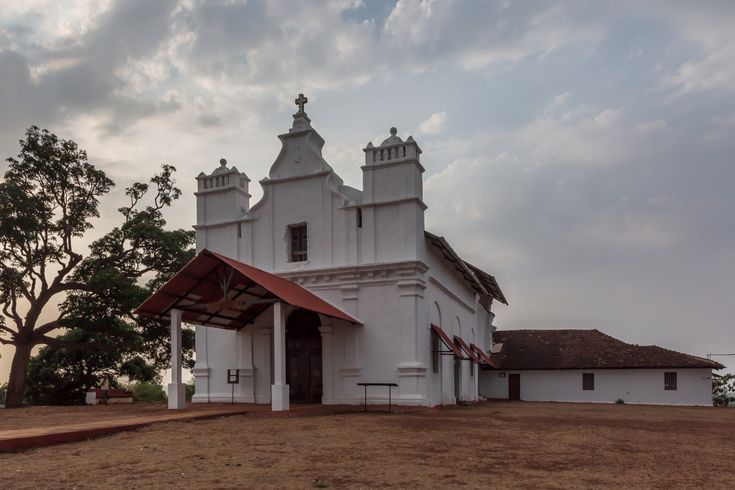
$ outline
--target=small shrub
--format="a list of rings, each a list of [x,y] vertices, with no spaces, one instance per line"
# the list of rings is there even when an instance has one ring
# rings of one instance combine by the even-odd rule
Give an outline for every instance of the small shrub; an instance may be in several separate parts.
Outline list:
[[[4,407],[6,398],[7,388],[7,383],[0,383],[0,407]]]
[[[317,488],[327,488],[331,485],[329,483],[324,480],[320,479],[315,479],[313,485]]]
[[[185,387],[186,395],[186,399],[187,401],[191,401],[193,396],[195,392],[195,386],[192,382],[192,384],[186,384]]]
[[[625,404],[625,402],[622,398],[618,398],[615,402],[617,404]]]
[[[157,402],[166,400],[166,395],[161,386],[154,383],[136,383],[132,388],[134,402]]]
[[[713,404],[716,406],[725,407],[735,405],[735,374],[729,374],[721,375],[713,374],[712,386],[713,392]]]

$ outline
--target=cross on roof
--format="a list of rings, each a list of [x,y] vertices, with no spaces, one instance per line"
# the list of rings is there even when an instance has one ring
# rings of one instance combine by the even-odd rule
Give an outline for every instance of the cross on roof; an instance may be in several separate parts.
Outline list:
[[[299,98],[295,99],[295,103],[299,106],[299,113],[303,113],[304,111],[304,105],[308,102],[308,98],[306,98],[303,94],[299,94]]]

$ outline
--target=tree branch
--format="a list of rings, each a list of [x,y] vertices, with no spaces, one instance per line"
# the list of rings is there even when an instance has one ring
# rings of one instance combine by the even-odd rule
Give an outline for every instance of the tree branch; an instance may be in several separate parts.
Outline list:
[[[4,325],[0,324],[0,332],[5,332],[9,334],[13,339],[15,338],[17,334],[16,331],[15,331]]]
[[[7,345],[17,345],[17,342],[14,340],[10,340],[0,337],[0,344]]]
[[[71,342],[56,338],[43,335],[38,338],[35,342],[36,345],[41,344],[45,344],[57,348],[65,348],[69,350],[75,350],[75,351],[91,349],[106,352],[115,352],[116,346],[104,343],[90,342],[81,344],[76,342]]]
[[[19,331],[23,326],[23,322],[20,316],[17,311],[17,298],[11,294],[9,298],[3,305],[2,310],[4,315],[9,318],[12,318],[16,325]]]
[[[70,326],[72,324],[67,321],[61,318],[50,322],[49,322],[38,327],[34,330],[34,335],[38,335],[42,336],[51,332],[54,330]]]

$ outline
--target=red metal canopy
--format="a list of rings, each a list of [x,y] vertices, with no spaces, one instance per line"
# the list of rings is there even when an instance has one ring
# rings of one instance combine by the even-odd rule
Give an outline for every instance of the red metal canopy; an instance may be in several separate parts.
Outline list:
[[[482,362],[475,352],[474,352],[462,338],[456,335],[454,337],[455,341],[468,356],[472,361],[478,364],[482,363]]]
[[[136,309],[134,313],[163,320],[168,320],[170,309],[182,310],[182,321],[189,323],[238,330],[251,323],[274,302],[281,301],[292,306],[356,324],[363,323],[296,283],[211,251],[204,249]]]
[[[474,350],[477,355],[482,361],[482,363],[490,367],[496,367],[487,353],[477,346],[471,342],[470,348]]]
[[[447,334],[437,325],[431,324],[431,328],[434,333],[441,339],[445,346],[449,348],[456,358],[463,359],[465,358],[460,349],[451,340]]]

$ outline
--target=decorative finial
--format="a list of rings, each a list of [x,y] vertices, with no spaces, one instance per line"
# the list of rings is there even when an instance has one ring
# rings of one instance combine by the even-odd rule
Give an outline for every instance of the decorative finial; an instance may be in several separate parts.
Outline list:
[[[298,97],[299,98],[295,99],[295,104],[299,106],[299,110],[298,113],[304,113],[304,105],[308,102],[308,98],[306,98],[301,92]]]
[[[391,126],[390,131],[391,136],[396,136],[397,132],[397,131],[396,127],[392,127]]]
[[[223,158],[219,160],[219,162],[222,167],[226,167],[227,163],[227,160]]]

